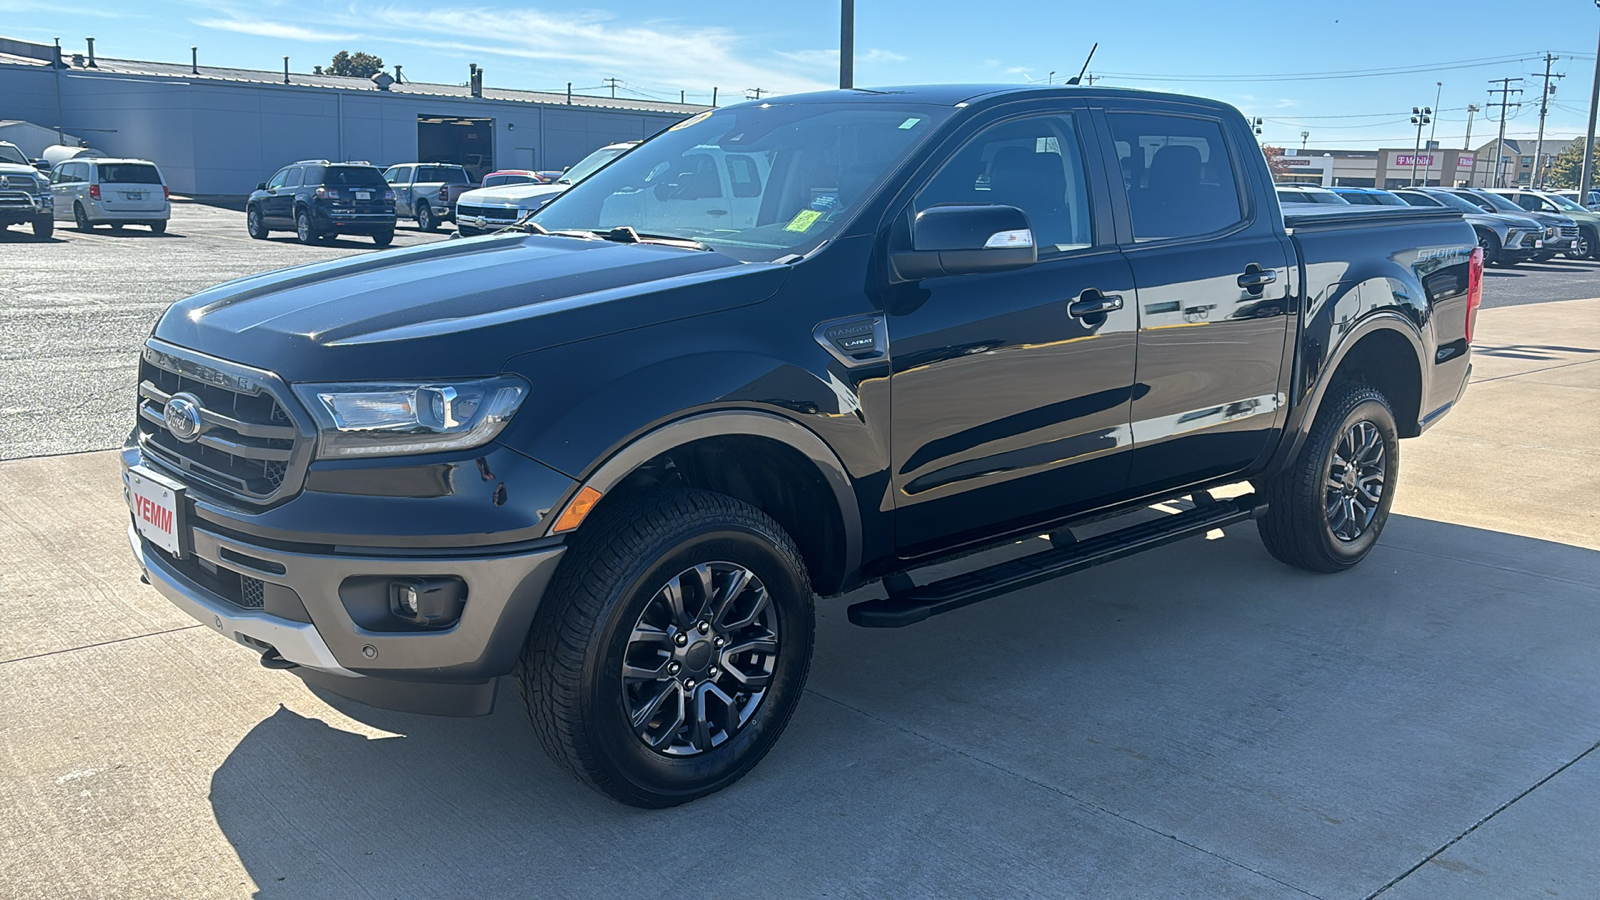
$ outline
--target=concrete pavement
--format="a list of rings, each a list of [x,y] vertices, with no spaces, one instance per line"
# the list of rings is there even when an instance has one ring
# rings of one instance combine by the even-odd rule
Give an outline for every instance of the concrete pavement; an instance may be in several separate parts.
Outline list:
[[[385,713],[315,692],[191,621],[136,580],[110,453],[0,462],[0,753],[0,897],[454,897],[736,894],[744,896],[1445,897],[1594,897],[1600,890],[1600,521],[1600,300],[1516,306],[1482,313],[1474,381],[1461,407],[1421,439],[1404,442],[1396,515],[1373,557],[1349,574],[1315,577],[1272,562],[1247,524],[894,631],[856,630],[844,620],[850,598],[822,603],[813,679],[789,732],[754,774],[720,795],[674,810],[647,813],[621,807],[573,783],[541,754],[510,689],[491,718],[455,721]]]

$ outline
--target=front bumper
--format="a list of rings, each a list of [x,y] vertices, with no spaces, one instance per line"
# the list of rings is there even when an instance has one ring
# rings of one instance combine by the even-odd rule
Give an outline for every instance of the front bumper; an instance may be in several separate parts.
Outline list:
[[[130,522],[129,543],[149,582],[169,601],[205,625],[274,661],[274,656],[299,667],[295,673],[326,689],[376,706],[437,714],[483,714],[491,709],[495,678],[510,672],[526,639],[539,603],[565,549],[560,544],[520,545],[510,550],[344,548],[309,545],[288,550],[282,543],[243,540],[188,514],[192,536],[188,557],[177,559],[142,538]],[[397,577],[456,577],[466,584],[466,602],[459,621],[445,628],[423,630],[388,614],[388,582]]]
[[[33,195],[23,191],[0,191],[0,223],[11,224],[29,222],[42,218],[51,218],[53,214],[53,201],[50,194]]]

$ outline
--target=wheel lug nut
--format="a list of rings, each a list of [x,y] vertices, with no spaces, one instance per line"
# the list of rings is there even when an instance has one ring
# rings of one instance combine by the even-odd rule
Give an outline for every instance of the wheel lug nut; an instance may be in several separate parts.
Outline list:
[[[692,679],[688,679],[685,683],[685,687],[692,690],[695,686],[696,682]]]
[[[708,671],[708,676],[713,678],[717,677],[719,673],[716,667],[711,667]]]
[[[709,623],[703,621],[698,624],[698,629],[701,634],[705,634],[709,632],[710,628]]]
[[[680,664],[676,662],[671,662],[668,666],[668,670],[669,674],[677,674],[681,668]]]
[[[684,646],[687,642],[687,636],[683,633],[679,633],[674,638],[675,645]]]
[[[722,637],[718,637],[714,639],[714,647],[719,648],[724,647],[725,641]]]

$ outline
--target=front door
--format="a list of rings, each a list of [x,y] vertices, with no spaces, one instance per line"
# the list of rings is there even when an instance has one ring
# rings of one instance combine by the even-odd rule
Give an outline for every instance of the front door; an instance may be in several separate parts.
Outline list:
[[[1284,401],[1280,386],[1291,308],[1288,248],[1270,205],[1257,201],[1271,186],[1254,184],[1242,154],[1261,152],[1244,135],[1230,135],[1223,119],[1152,101],[1141,110],[1105,113],[1106,134],[1120,166],[1125,190],[1116,200],[1123,217],[1123,249],[1138,287],[1138,393],[1131,410],[1135,446],[1132,478],[1143,494],[1245,470],[1270,448]]]
[[[287,178],[293,167],[286,167],[276,173],[267,183],[265,195],[258,203],[265,225],[282,228],[288,226],[289,211],[292,207],[292,191],[285,188]]]
[[[887,305],[891,362],[893,484],[898,548],[906,557],[930,552],[1104,503],[1127,488],[1130,402],[1134,392],[1136,323],[1134,282],[1108,228],[1109,206],[1088,188],[1105,182],[1085,169],[1088,125],[1080,114],[1052,112],[1003,118],[977,126],[921,189],[897,227],[904,234],[914,213],[939,204],[998,204],[1019,207],[1029,215],[1040,262],[1019,271],[927,279],[895,287]]]

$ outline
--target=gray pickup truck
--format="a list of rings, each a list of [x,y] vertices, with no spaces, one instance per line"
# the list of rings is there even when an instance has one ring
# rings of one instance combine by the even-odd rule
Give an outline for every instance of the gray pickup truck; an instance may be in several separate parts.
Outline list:
[[[398,218],[414,218],[420,230],[431,232],[437,230],[441,222],[454,220],[454,206],[461,195],[476,185],[463,166],[444,163],[403,163],[388,167],[383,176],[395,192],[395,207]]]
[[[34,236],[41,240],[50,238],[53,232],[53,196],[48,180],[27,159],[15,145],[7,142],[0,142],[0,230],[14,224],[31,223]]]

